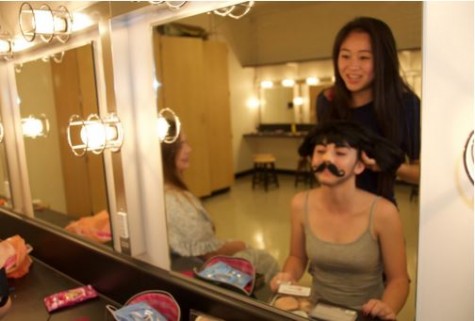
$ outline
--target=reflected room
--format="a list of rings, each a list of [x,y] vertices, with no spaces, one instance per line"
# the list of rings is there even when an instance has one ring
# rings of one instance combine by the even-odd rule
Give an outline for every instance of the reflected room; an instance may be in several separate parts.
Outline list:
[[[160,85],[157,98],[158,110],[171,106],[180,118],[189,144],[192,148],[189,167],[183,174],[184,180],[191,193],[200,198],[214,225],[217,239],[242,240],[251,247],[267,251],[282,265],[289,251],[290,233],[290,201],[297,192],[313,188],[313,178],[307,166],[302,166],[297,150],[308,130],[317,122],[315,103],[319,93],[335,81],[331,57],[333,39],[341,26],[356,16],[372,16],[387,22],[395,35],[403,77],[416,94],[421,98],[421,38],[422,8],[420,2],[257,2],[247,14],[237,19],[212,12],[190,17],[154,27],[153,40],[156,77]],[[418,186],[400,181],[396,185],[396,196],[404,226],[411,287],[409,297],[400,315],[401,320],[413,320],[415,311],[415,295],[418,229]],[[255,180],[257,155],[272,155],[265,170],[277,175],[278,184],[266,177]],[[264,287],[256,296],[258,300],[269,303],[271,295]],[[307,273],[299,283],[310,287],[311,278]]]

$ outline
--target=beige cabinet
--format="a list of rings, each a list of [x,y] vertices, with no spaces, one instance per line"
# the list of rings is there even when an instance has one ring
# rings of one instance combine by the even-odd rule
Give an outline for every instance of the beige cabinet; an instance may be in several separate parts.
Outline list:
[[[170,106],[178,115],[182,122],[182,128],[192,148],[191,161],[191,166],[185,173],[185,181],[192,192],[199,196],[209,195],[216,191],[230,187],[234,180],[232,160],[232,145],[228,72],[228,52],[227,45],[223,42],[204,40],[200,38],[164,36],[154,32],[154,44],[157,79],[161,84],[157,97],[159,109]]]

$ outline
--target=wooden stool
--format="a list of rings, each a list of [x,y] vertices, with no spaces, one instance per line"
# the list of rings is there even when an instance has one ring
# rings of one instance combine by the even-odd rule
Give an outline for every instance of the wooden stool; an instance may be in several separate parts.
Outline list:
[[[313,188],[315,182],[315,178],[313,173],[311,169],[311,165],[308,159],[304,157],[303,157],[299,159],[296,172],[295,173],[295,179],[294,186],[297,187],[299,183],[303,183],[304,185],[308,185]]]
[[[254,167],[253,175],[252,180],[252,188],[256,187],[254,186],[262,184],[264,187],[265,191],[267,191],[270,184],[274,184],[279,187],[278,177],[275,168],[275,162],[276,160],[273,154],[256,154],[253,159]]]

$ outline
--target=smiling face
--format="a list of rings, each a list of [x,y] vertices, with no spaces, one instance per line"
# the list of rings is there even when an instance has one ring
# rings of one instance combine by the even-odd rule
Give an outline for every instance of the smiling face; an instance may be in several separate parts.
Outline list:
[[[353,99],[357,105],[363,104],[372,100],[372,86],[374,78],[374,62],[370,36],[367,33],[359,31],[352,31],[341,44],[338,56],[338,71],[347,88],[351,92]]]

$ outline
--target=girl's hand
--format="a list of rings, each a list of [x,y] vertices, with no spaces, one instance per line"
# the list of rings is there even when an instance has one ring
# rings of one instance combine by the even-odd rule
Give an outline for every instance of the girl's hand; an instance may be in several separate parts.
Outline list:
[[[293,284],[291,283],[296,283],[295,280],[290,273],[286,272],[280,272],[274,276],[270,283],[270,287],[273,292],[276,292],[281,284],[288,283]]]
[[[383,320],[396,320],[396,315],[392,308],[384,302],[380,300],[374,299],[370,299],[369,301],[362,306],[362,310],[363,314],[367,315],[371,315],[373,317],[377,317]]]
[[[367,168],[368,168],[375,172],[380,172],[381,170],[375,159],[368,157],[368,156],[363,150],[361,157],[361,159]]]

